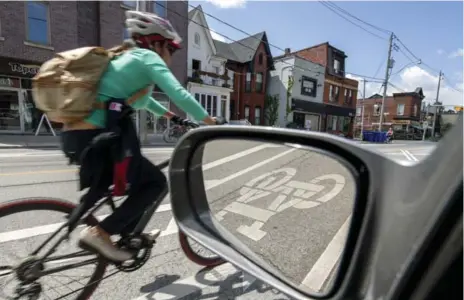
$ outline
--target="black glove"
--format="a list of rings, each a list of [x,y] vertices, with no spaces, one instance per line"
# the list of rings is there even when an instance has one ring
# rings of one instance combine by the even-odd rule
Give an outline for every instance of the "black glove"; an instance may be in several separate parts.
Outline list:
[[[227,122],[225,118],[221,117],[216,117],[216,124],[218,125],[222,125],[227,124]]]
[[[177,116],[173,116],[171,119],[172,122],[179,125],[195,128],[199,127],[199,125],[198,124],[187,119],[183,119]]]

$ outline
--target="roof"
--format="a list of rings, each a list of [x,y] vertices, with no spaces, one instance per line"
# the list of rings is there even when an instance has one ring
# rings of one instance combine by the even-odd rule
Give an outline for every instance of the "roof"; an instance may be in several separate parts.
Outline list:
[[[343,51],[333,46],[327,41],[327,42],[320,43],[312,46],[301,49],[291,52],[287,54],[284,54],[274,57],[274,59],[278,59],[286,56],[293,55],[297,55],[297,53],[303,51],[319,47],[325,45],[329,48],[331,48],[338,52],[338,53],[342,55],[346,58],[347,56]]]
[[[392,96],[387,96],[387,98],[402,96],[418,96],[422,99],[426,98],[425,97],[423,93],[423,89],[421,87],[417,87],[413,92],[409,92],[395,93],[394,92]],[[377,93],[373,95],[365,99],[375,99],[382,98],[383,96]]]
[[[261,42],[264,42],[268,58],[270,58],[267,60],[273,64],[269,67],[273,70],[274,68],[273,61],[270,49],[268,43],[266,34],[264,31],[248,37],[231,43],[227,43],[216,40],[214,40],[215,45],[217,50],[217,55],[225,58],[229,60],[235,61],[241,63],[246,63],[252,61]]]
[[[188,14],[189,23],[193,21],[192,20],[195,16],[197,12],[199,13],[200,23],[203,23],[201,24],[196,23],[204,29],[208,42],[210,45],[212,49],[213,55],[217,55],[217,51],[216,46],[213,39],[212,38],[210,30],[206,19],[203,11],[201,5],[198,5],[198,6],[189,11]]]

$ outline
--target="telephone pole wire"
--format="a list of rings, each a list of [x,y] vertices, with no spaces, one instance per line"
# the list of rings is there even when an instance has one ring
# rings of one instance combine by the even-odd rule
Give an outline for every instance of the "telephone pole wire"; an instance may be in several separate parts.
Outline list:
[[[432,128],[432,138],[435,137],[435,129],[437,116],[438,112],[441,107],[438,102],[439,100],[439,95],[441,83],[442,76],[443,74],[441,70],[440,69],[439,75],[436,98],[434,105],[435,109],[434,110],[434,116]]]
[[[382,127],[384,111],[385,99],[386,99],[388,83],[389,79],[389,71],[392,66],[392,61],[391,57],[393,45],[393,41],[394,35],[393,33],[390,34],[389,43],[388,55],[387,59],[385,75],[384,86],[382,101],[380,114],[379,125],[379,132],[383,131],[382,130]]]

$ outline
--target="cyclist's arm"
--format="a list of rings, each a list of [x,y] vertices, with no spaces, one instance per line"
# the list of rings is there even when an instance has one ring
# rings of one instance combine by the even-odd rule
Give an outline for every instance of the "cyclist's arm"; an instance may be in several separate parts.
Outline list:
[[[198,121],[202,121],[208,124],[212,125],[216,124],[215,120],[209,116],[205,109],[200,104],[186,89],[185,90],[168,68],[162,59],[154,52],[149,52],[144,55],[144,62],[148,69],[151,80],[163,90],[175,103],[179,108],[193,116],[194,119]]]

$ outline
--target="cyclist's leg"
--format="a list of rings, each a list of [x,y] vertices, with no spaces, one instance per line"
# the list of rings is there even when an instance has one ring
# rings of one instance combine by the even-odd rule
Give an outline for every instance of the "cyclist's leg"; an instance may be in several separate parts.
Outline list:
[[[100,227],[108,233],[111,234],[119,234],[124,230],[125,232],[132,231],[147,207],[155,201],[162,201],[162,199],[158,199],[160,195],[166,187],[167,183],[167,179],[160,169],[143,156],[139,165],[140,172],[136,173],[138,178],[131,180],[131,186],[128,198],[109,216],[100,223]]]

